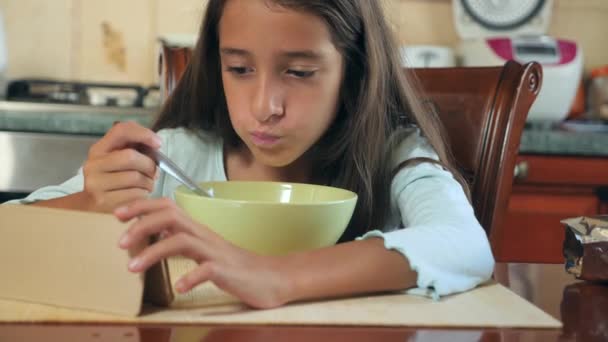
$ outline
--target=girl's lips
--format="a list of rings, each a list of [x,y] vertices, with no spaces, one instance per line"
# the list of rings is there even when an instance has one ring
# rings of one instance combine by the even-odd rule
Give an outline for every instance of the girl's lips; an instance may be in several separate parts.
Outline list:
[[[263,147],[271,147],[277,144],[281,137],[260,132],[252,132],[251,135],[253,143],[258,146]]]

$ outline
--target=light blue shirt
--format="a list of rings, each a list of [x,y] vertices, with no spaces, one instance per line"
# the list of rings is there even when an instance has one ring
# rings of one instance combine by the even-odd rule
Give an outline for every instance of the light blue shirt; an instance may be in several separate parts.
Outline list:
[[[407,258],[411,268],[418,273],[417,288],[408,290],[409,293],[438,297],[468,290],[488,280],[492,275],[494,262],[487,236],[477,220],[460,184],[454,179],[451,173],[432,163],[420,163],[400,170],[392,181],[390,217],[386,226],[369,232],[358,239],[377,237],[384,239],[385,248],[397,251]],[[180,128],[162,130],[158,132],[163,141],[161,150],[180,166],[191,178],[203,181],[226,181],[222,139],[207,133],[196,133]],[[402,161],[417,157],[425,157],[438,160],[438,156],[416,129],[412,129],[401,142],[393,159],[396,165]],[[60,197],[82,191],[85,185],[81,169],[77,175],[60,185],[41,188],[24,199],[8,202],[23,204]],[[179,184],[173,178],[160,174],[151,197],[173,197],[173,191]]]

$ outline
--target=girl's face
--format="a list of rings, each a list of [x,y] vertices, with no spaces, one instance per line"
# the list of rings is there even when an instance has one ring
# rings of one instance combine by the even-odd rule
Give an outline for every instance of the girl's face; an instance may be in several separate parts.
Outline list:
[[[343,58],[332,43],[330,33],[325,23],[316,16],[275,6],[266,0],[231,0],[226,3],[219,25],[219,41],[223,84],[230,117],[234,129],[250,150],[256,161],[268,166],[279,167],[287,166],[299,158],[326,132],[336,115],[341,82],[343,77]]]

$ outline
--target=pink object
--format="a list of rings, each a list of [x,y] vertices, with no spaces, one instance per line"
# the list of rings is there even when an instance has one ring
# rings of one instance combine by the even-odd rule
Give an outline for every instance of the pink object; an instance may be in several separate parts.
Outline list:
[[[576,43],[572,42],[573,41],[562,40],[558,40],[558,44],[560,52],[561,57],[559,62],[557,64],[559,65],[566,64],[574,60],[576,55],[577,49]]]
[[[492,39],[487,39],[487,43],[490,48],[496,55],[502,59],[506,60],[510,60],[515,59],[513,53],[513,48],[512,44],[511,39],[507,38],[490,38]],[[575,59],[577,51],[577,46],[575,42],[567,40],[557,40],[560,57],[560,61],[553,65],[562,65],[567,64],[571,62]]]
[[[487,42],[493,52],[503,59],[506,60],[514,60],[512,44],[510,39],[504,38],[493,38],[487,40]]]

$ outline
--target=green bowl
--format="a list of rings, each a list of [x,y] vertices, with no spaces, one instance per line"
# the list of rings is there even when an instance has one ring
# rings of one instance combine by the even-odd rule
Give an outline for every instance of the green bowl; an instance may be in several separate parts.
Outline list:
[[[260,254],[269,255],[278,255],[324,247],[335,244],[346,228],[352,216],[358,196],[350,191],[333,187],[295,183],[227,181],[229,182],[200,182],[201,187],[213,194],[213,198],[203,197],[195,194],[182,185],[175,190],[175,198],[178,205],[196,221],[205,225],[229,241],[241,247]]]

